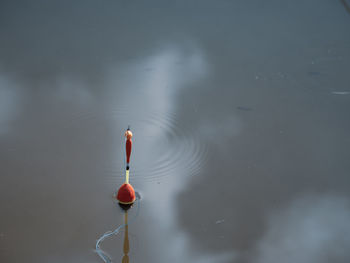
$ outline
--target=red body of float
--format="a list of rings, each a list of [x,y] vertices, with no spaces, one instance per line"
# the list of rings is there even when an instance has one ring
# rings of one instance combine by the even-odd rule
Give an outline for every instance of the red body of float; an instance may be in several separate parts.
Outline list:
[[[130,158],[132,146],[132,141],[131,139],[127,139],[126,142],[126,158],[127,158],[126,162],[129,163],[130,163]]]
[[[117,195],[117,200],[122,204],[131,204],[135,201],[136,197],[135,196],[135,192],[133,188],[130,184],[126,183],[124,183],[119,189]]]
[[[125,131],[126,143],[126,156],[127,160],[126,173],[126,180],[125,182],[119,189],[116,197],[120,204],[123,204],[128,205],[134,203],[135,199],[136,199],[135,194],[135,192],[133,188],[129,183],[129,166],[130,158],[132,147],[132,142],[131,137],[132,139],[132,133],[129,128],[128,128],[126,132]]]

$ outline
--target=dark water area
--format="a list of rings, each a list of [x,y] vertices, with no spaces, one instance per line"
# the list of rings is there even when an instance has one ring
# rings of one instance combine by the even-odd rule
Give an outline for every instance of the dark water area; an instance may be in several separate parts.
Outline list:
[[[126,254],[132,262],[176,262],[299,263],[350,262],[350,24],[349,1],[310,0],[304,1],[226,1],[222,0],[188,1],[0,1],[0,262],[103,262],[94,250],[97,239],[107,231],[112,231],[125,223],[125,213],[112,197],[124,180],[124,132],[129,124],[134,134],[130,173],[130,182],[142,198],[128,212],[128,227],[103,242],[100,247],[116,262],[126,262]],[[129,251],[125,246],[128,237]]]

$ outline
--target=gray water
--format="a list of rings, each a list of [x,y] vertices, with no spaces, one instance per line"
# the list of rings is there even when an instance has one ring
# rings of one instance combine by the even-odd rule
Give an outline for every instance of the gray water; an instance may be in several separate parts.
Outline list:
[[[124,180],[124,131],[129,124],[134,134],[131,160],[130,181],[142,198],[129,212],[130,262],[178,262],[297,263],[350,262],[350,248],[350,22],[349,1],[324,0],[284,1],[225,1],[221,0],[191,1],[43,1],[0,1],[0,262],[103,262],[94,251],[96,241],[102,234],[123,224],[125,216],[112,197]],[[104,241],[100,246],[116,262],[122,262],[124,229],[119,234]]]

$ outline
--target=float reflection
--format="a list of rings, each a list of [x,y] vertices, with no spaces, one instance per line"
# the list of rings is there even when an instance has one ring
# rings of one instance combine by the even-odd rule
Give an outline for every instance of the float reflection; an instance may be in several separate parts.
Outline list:
[[[125,226],[124,238],[123,247],[123,252],[124,254],[122,258],[122,263],[129,263],[129,258],[128,254],[130,250],[129,240],[128,233],[128,212],[129,211],[125,210],[124,222]]]

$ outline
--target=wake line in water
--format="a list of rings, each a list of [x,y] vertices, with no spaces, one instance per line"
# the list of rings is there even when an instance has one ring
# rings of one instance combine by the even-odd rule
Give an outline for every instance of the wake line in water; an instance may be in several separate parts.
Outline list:
[[[127,224],[122,224],[123,225],[121,225],[113,231],[108,231],[105,233],[97,240],[96,245],[95,251],[105,263],[111,263],[112,261],[109,255],[100,248],[100,244],[107,238],[111,236],[116,235],[120,232],[120,230],[124,228]],[[139,210],[139,202],[140,198],[138,196],[135,202],[136,204],[137,202],[137,210],[135,216],[129,221],[131,222],[138,216]],[[128,223],[129,226],[131,224],[129,223]]]

